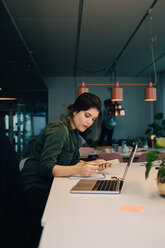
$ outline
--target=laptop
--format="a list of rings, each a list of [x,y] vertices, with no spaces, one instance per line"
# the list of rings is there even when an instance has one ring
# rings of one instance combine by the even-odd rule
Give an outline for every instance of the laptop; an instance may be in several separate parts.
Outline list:
[[[124,183],[125,182],[128,171],[133,161],[137,148],[137,144],[135,144],[130,155],[130,157],[125,169],[124,173],[122,178],[110,179],[109,181],[108,179],[102,180],[98,180],[84,179],[86,180],[81,179],[70,191],[72,193],[79,193],[102,194],[120,194]]]

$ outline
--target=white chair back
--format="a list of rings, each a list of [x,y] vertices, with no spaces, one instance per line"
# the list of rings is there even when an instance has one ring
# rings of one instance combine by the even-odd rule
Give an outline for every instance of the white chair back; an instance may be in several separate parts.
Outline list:
[[[20,172],[23,168],[25,163],[28,158],[29,157],[22,159],[19,164],[19,166]]]

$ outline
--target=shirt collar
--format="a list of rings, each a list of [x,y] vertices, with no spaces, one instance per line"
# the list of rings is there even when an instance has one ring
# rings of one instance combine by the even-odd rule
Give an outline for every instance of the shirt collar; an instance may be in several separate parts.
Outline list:
[[[73,128],[71,126],[70,120],[68,119],[66,115],[61,115],[60,119],[62,120],[64,124],[68,127],[68,129],[77,134],[80,132],[76,129],[74,131]]]

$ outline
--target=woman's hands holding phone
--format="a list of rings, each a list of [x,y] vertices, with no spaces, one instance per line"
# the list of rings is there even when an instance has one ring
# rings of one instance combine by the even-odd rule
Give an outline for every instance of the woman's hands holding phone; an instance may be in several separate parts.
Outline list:
[[[97,160],[86,162],[88,163],[95,166],[98,166],[98,170],[101,171],[107,168],[112,167],[112,165],[111,161],[107,161],[103,159],[97,159]]]

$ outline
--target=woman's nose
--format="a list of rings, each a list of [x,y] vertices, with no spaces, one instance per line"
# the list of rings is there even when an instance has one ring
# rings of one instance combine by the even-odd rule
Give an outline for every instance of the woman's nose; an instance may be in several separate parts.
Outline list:
[[[88,119],[88,124],[91,125],[92,123],[92,119]]]

